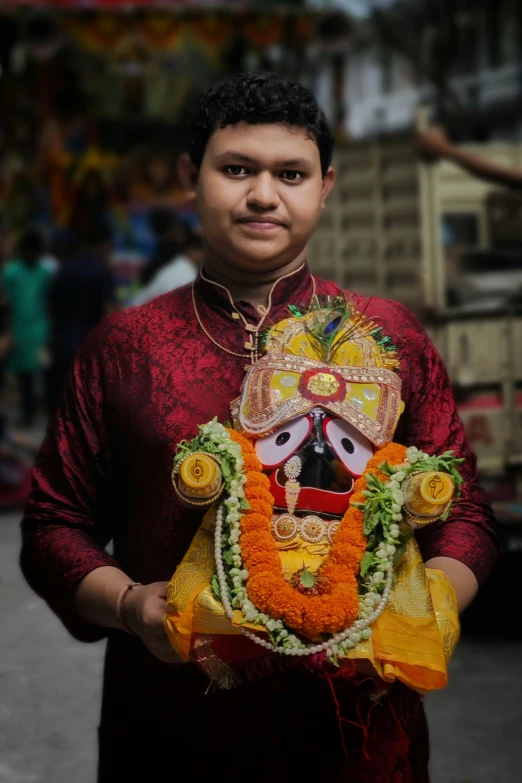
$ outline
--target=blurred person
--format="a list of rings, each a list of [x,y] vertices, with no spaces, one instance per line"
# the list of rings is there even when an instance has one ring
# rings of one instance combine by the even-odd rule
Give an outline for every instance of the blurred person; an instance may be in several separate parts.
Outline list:
[[[6,357],[8,354],[12,344],[12,340],[9,327],[9,321],[8,306],[2,284],[0,287],[0,390],[3,388],[5,376],[5,371]]]
[[[429,744],[421,696],[398,681],[388,689],[364,673],[360,689],[350,682],[342,687],[291,665],[228,690],[210,690],[207,676],[192,662],[182,664],[167,640],[164,625],[167,584],[199,527],[204,512],[182,507],[170,483],[175,444],[194,435],[198,424],[215,414],[220,422],[229,419],[229,403],[239,393],[246,369],[257,360],[252,333],[287,316],[289,306],[345,295],[337,286],[309,274],[306,249],[336,178],[332,167],[333,137],[324,115],[308,90],[273,74],[240,74],[209,89],[197,105],[185,175],[195,191],[204,244],[204,266],[195,283],[105,320],[78,354],[61,400],[53,429],[48,432],[34,470],[33,490],[23,520],[22,570],[30,584],[49,604],[76,638],[91,642],[108,636],[100,732],[98,783],[161,781],[172,762],[182,776],[237,782],[249,776],[276,783],[299,777],[355,783],[428,782]],[[476,464],[458,417],[446,372],[427,334],[405,307],[394,302],[353,294],[355,304],[391,336],[398,349],[405,406],[394,440],[437,454],[451,448],[465,459],[463,499],[446,523],[435,523],[417,534],[426,566],[444,571],[453,582],[460,610],[467,606],[494,564],[498,549],[493,517],[477,483]],[[374,687],[384,688],[375,702],[370,697]],[[371,722],[367,733],[360,724],[366,717]],[[104,547],[113,539],[113,555]]]
[[[87,236],[86,244],[82,247],[75,233],[70,229],[61,230],[55,238],[52,249],[60,267],[50,288],[49,301],[53,324],[50,345],[52,360],[49,376],[49,404],[51,411],[55,408],[65,376],[80,346],[90,331],[104,316],[117,310],[116,289],[114,275],[109,263],[112,244],[112,234],[107,227],[99,226]]]
[[[47,307],[47,297],[52,274],[44,259],[44,244],[41,234],[37,231],[30,228],[22,237],[19,243],[16,257],[5,265],[2,274],[2,283],[8,308],[9,330],[11,345],[7,357],[6,368],[17,375],[22,416],[21,425],[28,427],[33,424],[37,404],[36,385],[38,376],[43,377],[43,371],[48,367],[48,345],[50,322]]]
[[[178,254],[158,269],[148,284],[143,287],[135,296],[132,303],[135,306],[143,304],[161,295],[169,292],[194,281],[203,262],[203,247],[201,237],[188,225],[185,229],[185,241]]]
[[[105,226],[110,218],[113,204],[109,186],[102,172],[98,168],[90,167],[78,174],[78,180],[71,189],[68,195],[70,200],[65,206],[65,216],[64,223],[72,228],[79,237],[86,239],[94,232]]]
[[[181,253],[185,238],[185,230],[180,220],[170,208],[158,207],[150,211],[149,222],[156,239],[156,247],[151,257],[141,270],[140,281],[143,286],[147,285],[161,268]]]

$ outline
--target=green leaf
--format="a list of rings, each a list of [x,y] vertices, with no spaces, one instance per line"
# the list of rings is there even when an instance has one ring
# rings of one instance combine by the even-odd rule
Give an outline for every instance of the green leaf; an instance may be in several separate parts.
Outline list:
[[[366,482],[369,489],[377,489],[377,491],[380,487],[380,484],[377,479],[375,475],[370,472],[366,475]]]
[[[214,574],[212,578],[212,589],[217,599],[221,601],[221,593],[219,583],[217,576],[217,575]]]
[[[315,581],[314,575],[307,569],[304,569],[300,575],[300,581],[301,585],[305,588],[313,588]]]
[[[223,553],[223,559],[227,565],[233,565],[233,553],[229,550],[225,550]]]
[[[224,458],[222,458],[221,463],[221,468],[223,476],[226,479],[230,477],[231,473],[230,467],[228,459]]]
[[[403,543],[396,546],[396,551],[393,558],[393,566],[396,567],[399,563],[403,555],[406,550],[406,545],[407,544]]]
[[[245,498],[241,498],[239,505],[240,510],[244,510],[245,511],[250,509],[250,505],[247,499]]]
[[[375,513],[369,513],[365,514],[365,519],[363,527],[363,531],[364,535],[369,535],[378,525],[380,521],[380,516],[379,511]]]
[[[360,576],[364,577],[373,560],[373,553],[370,551],[366,551],[363,556],[361,560],[360,571]]]
[[[378,470],[388,475],[392,475],[392,469],[390,465],[389,465],[387,461],[383,461],[378,467]]]

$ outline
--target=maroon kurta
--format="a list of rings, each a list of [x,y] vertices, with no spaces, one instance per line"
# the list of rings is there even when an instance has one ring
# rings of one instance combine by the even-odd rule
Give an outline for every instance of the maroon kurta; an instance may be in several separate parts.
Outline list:
[[[316,675],[289,670],[229,691],[207,691],[208,679],[192,664],[173,666],[157,661],[136,638],[88,624],[76,614],[73,601],[74,588],[92,569],[107,565],[119,566],[134,580],[145,583],[169,579],[187,549],[202,517],[200,512],[180,508],[169,477],[177,442],[194,437],[197,425],[217,415],[220,422],[229,419],[229,403],[238,394],[248,360],[223,352],[209,340],[196,320],[189,286],[140,307],[106,319],[79,353],[54,423],[50,427],[34,469],[34,485],[23,522],[22,568],[29,583],[49,604],[76,638],[88,641],[108,636],[100,742],[100,781],[157,781],[182,777],[188,769],[195,779],[238,780],[255,771],[260,779],[275,781],[302,773],[322,779],[391,783],[427,781],[427,733],[420,697],[401,685],[394,685],[389,696],[376,705],[364,695],[365,685],[338,687],[336,692],[341,718],[361,724],[372,706],[370,727],[365,746],[369,759],[361,752],[364,733],[350,722],[343,723],[350,759],[344,761],[334,701],[328,683]],[[417,534],[425,560],[441,554],[465,562],[481,583],[495,562],[497,546],[493,517],[476,483],[476,462],[464,436],[445,371],[428,337],[410,313],[395,302],[357,297],[358,303],[394,339],[399,353],[405,408],[394,440],[437,454],[451,447],[467,460],[462,470],[466,481],[462,501],[449,521],[436,523]],[[240,354],[249,333],[231,317],[232,308],[224,291],[200,278],[196,284],[196,300],[205,327],[220,344]],[[306,267],[275,286],[268,324],[284,318],[289,303],[309,305],[313,282]],[[336,296],[339,288],[316,278],[317,294]],[[239,302],[238,307],[253,324],[259,319],[251,305]],[[114,539],[114,557],[103,548]]]

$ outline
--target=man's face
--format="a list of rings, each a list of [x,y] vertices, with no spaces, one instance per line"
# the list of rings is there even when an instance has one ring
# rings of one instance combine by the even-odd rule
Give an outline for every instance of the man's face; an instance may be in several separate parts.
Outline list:
[[[252,125],[243,122],[215,131],[209,140],[199,173],[196,192],[197,202],[206,251],[214,258],[244,272],[267,272],[283,268],[302,254],[318,222],[324,201],[334,182],[333,170],[322,178],[318,147],[304,129],[274,124]]]

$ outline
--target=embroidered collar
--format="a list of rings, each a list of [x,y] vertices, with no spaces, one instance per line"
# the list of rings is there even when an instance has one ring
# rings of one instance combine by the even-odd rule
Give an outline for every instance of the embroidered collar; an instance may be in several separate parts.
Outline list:
[[[267,326],[271,325],[280,318],[286,316],[288,304],[309,304],[309,300],[312,294],[313,284],[311,275],[306,261],[301,267],[291,274],[276,281],[272,287],[271,296],[271,305],[267,317]],[[229,323],[232,318],[233,308],[230,301],[230,295],[226,289],[207,278],[199,274],[195,284],[195,291],[198,303],[203,314],[212,319],[216,315],[226,318]],[[248,302],[239,300],[234,303],[236,309],[252,324],[256,326],[262,316],[253,305]]]

